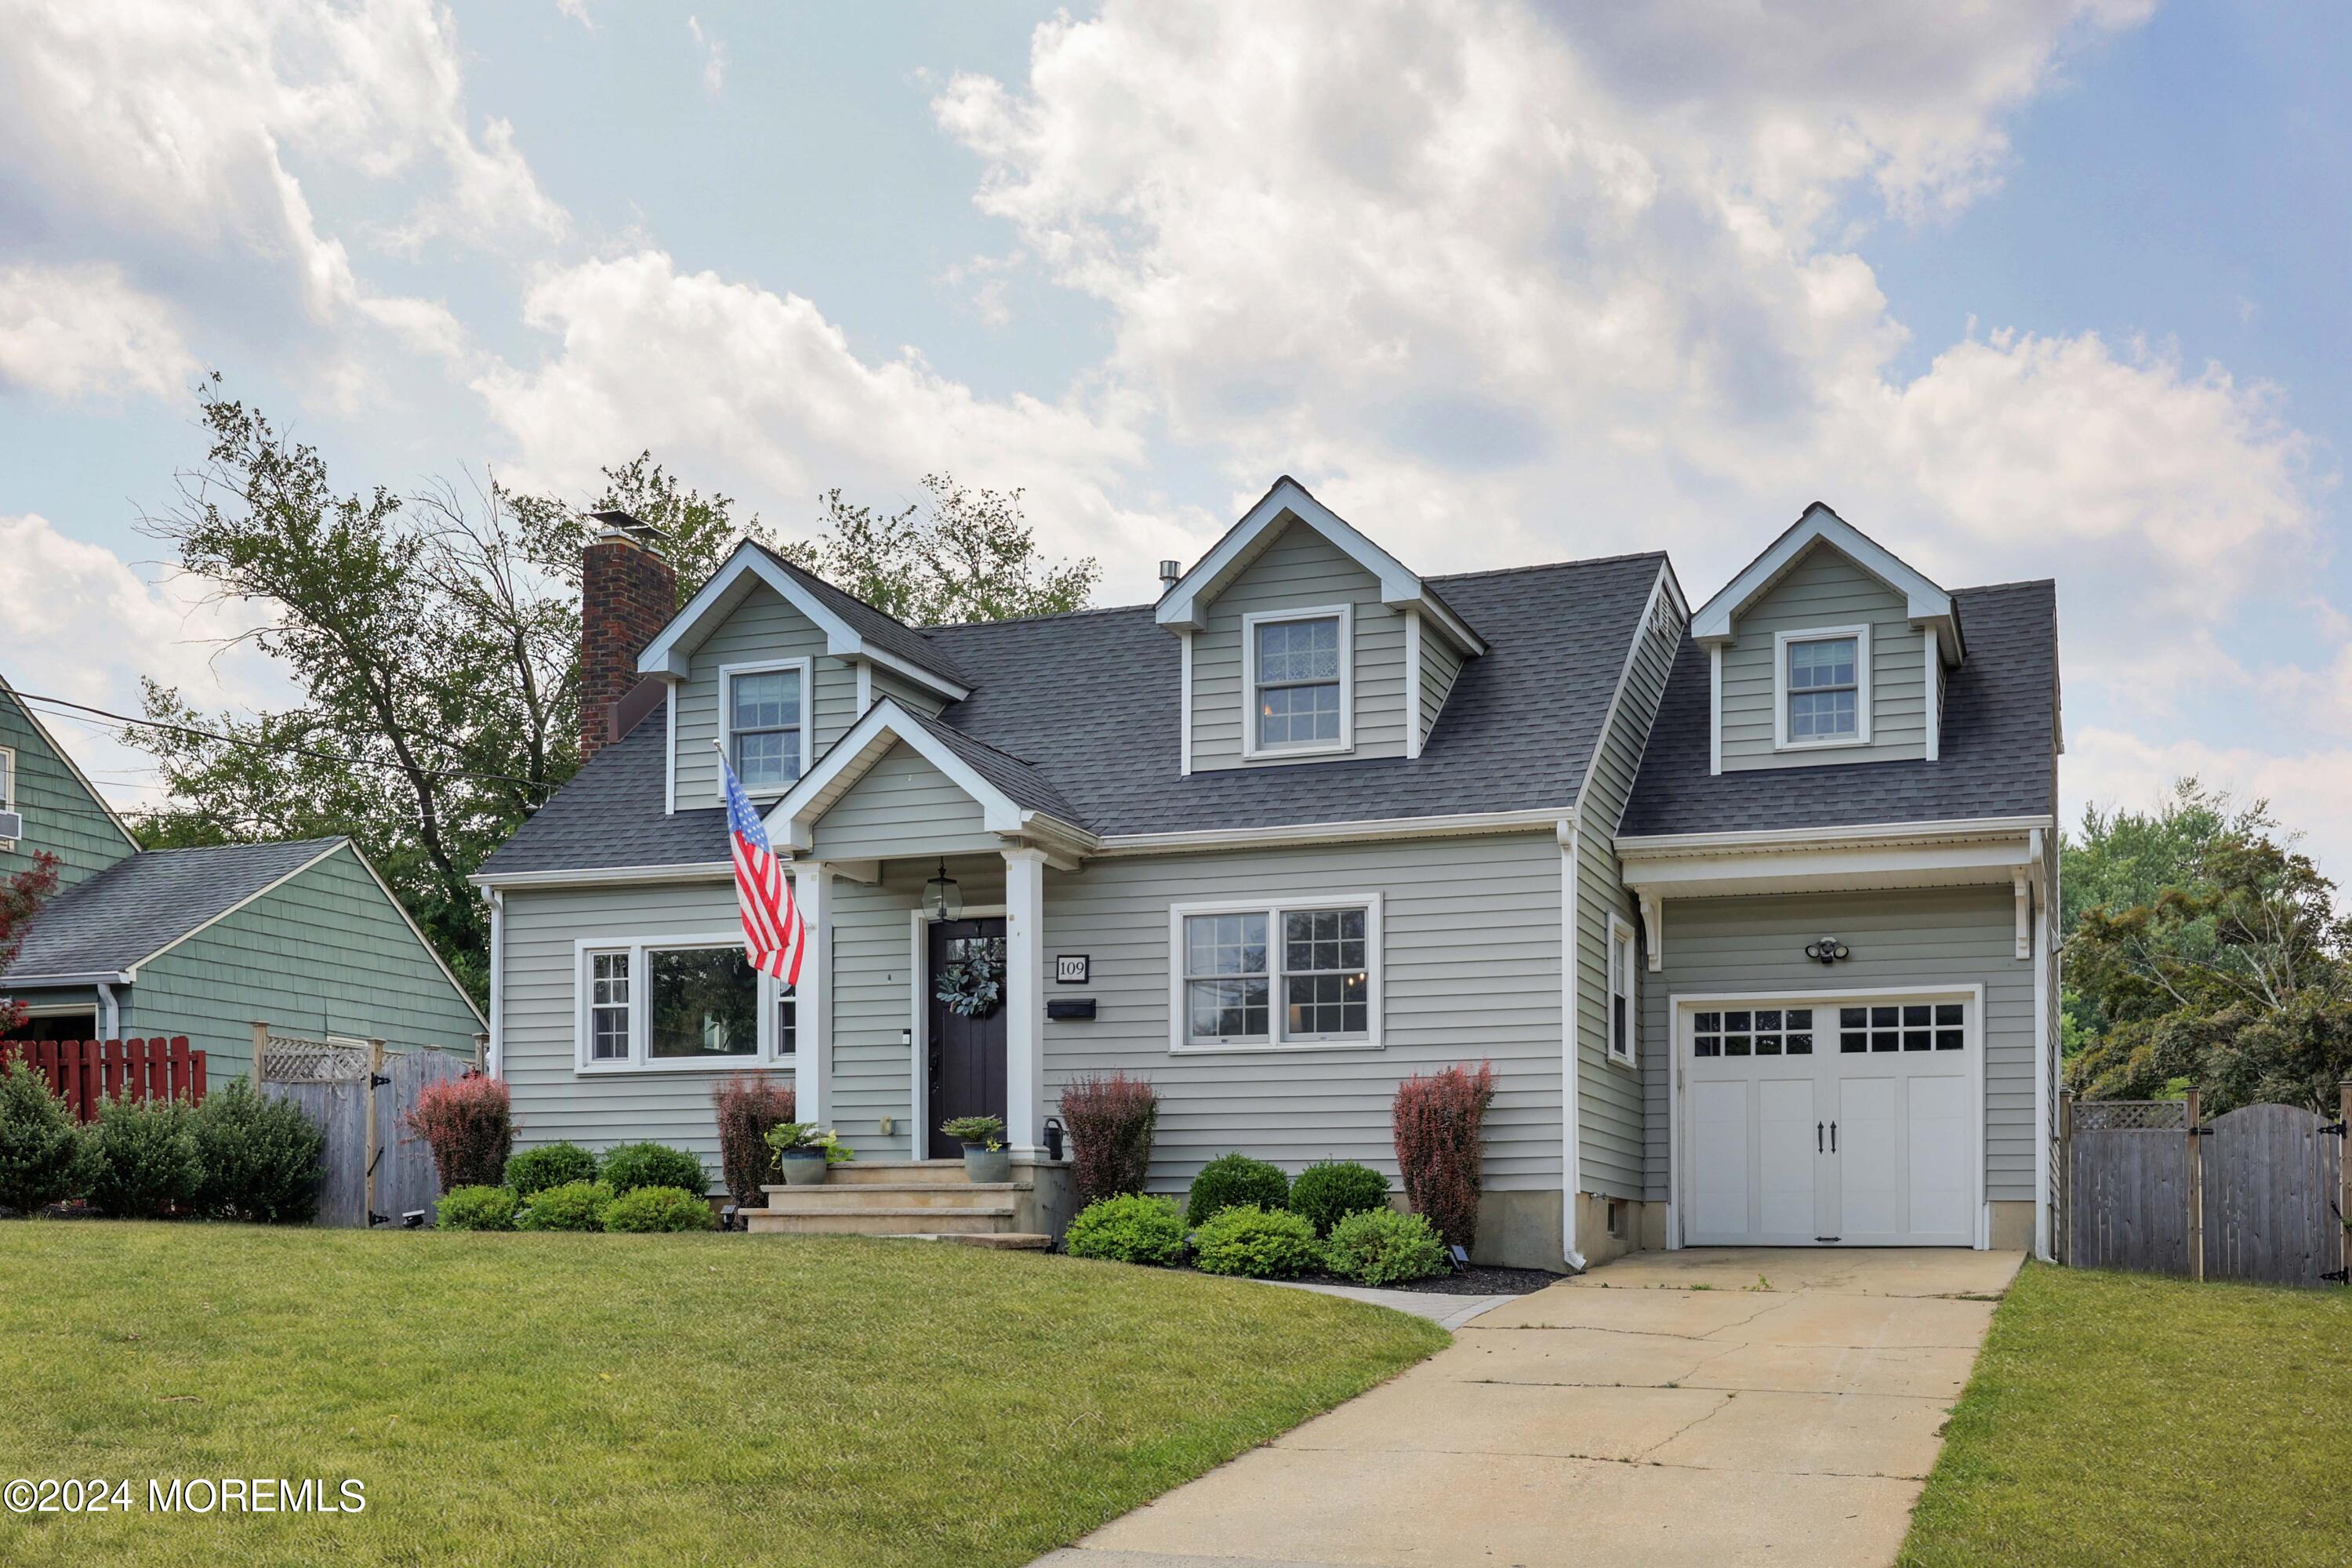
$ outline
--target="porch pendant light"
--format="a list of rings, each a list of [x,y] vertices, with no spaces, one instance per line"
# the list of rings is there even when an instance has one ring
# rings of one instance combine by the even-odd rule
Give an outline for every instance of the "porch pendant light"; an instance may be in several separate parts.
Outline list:
[[[951,921],[961,919],[962,908],[959,883],[947,874],[943,858],[940,860],[938,874],[926,884],[925,905],[935,921]]]

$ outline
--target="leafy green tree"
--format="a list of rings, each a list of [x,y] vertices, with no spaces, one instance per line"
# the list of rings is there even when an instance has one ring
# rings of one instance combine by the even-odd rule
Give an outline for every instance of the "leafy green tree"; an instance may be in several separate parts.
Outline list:
[[[1101,574],[1094,557],[1055,563],[1044,559],[1022,509],[1022,490],[970,489],[945,473],[924,476],[925,498],[894,512],[846,500],[838,488],[823,496],[824,537],[782,547],[781,553],[904,623],[919,626],[998,620],[1084,609]]]

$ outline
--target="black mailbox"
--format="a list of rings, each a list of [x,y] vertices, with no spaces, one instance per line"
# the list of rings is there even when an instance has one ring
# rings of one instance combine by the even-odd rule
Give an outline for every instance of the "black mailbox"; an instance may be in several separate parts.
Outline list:
[[[1046,1002],[1046,1017],[1050,1021],[1093,1020],[1097,1016],[1097,1003],[1093,997],[1078,998],[1049,998]]]

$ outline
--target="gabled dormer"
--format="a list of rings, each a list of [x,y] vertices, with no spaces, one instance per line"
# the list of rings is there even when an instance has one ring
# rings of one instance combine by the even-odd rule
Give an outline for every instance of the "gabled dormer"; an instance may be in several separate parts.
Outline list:
[[[1463,663],[1486,650],[1477,634],[1413,573],[1286,476],[1192,569],[1174,581],[1158,603],[1156,621],[1181,639],[1181,768],[1188,773],[1349,759],[1419,757]]]
[[[1710,654],[1710,770],[1717,773],[1753,769],[1887,761],[1935,761],[1938,753],[1946,677],[1966,656],[1960,624],[1950,595],[1818,502],[1692,617],[1689,635]]]
[[[813,769],[879,698],[888,697],[929,714],[971,694],[971,685],[950,658],[919,633],[756,543],[743,542],[641,653],[636,667],[641,675],[667,683],[668,811],[719,805],[718,741],[754,799],[776,800]]]

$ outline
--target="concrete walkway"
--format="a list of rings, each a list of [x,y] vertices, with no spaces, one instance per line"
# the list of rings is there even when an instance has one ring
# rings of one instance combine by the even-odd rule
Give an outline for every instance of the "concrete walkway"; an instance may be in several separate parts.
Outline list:
[[[2015,1254],[1914,1250],[1696,1249],[1636,1255],[1482,1313],[1440,1354],[1378,1389],[1114,1521],[1037,1568],[1335,1568],[1345,1565],[1775,1564],[1873,1565],[1891,1563],[1994,1308],[2022,1260]]]

